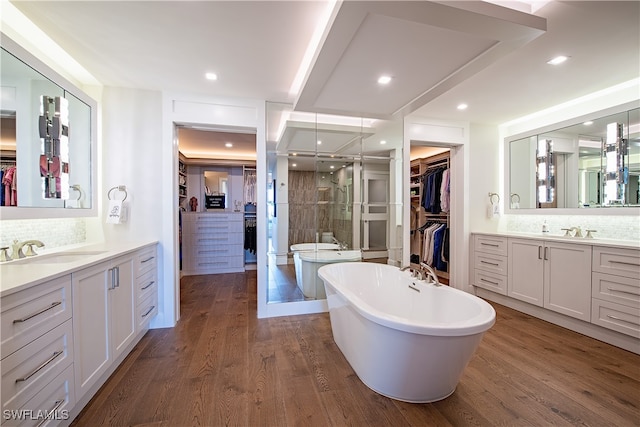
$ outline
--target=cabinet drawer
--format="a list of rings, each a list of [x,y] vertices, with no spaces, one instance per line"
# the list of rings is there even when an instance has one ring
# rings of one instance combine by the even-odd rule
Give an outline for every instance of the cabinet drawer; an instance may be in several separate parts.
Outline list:
[[[1,383],[2,405],[3,410],[8,407],[17,408],[21,407],[47,384],[68,367],[73,362],[73,352],[72,321],[68,320],[41,337],[23,347],[3,360],[1,369],[2,375]]]
[[[75,399],[73,373],[73,366],[69,366],[59,375],[42,389],[21,408],[15,408],[11,407],[6,409],[13,411],[19,409],[18,416],[22,416],[22,420],[15,417],[4,422],[2,426],[34,426],[41,427],[57,425],[61,421],[70,419],[70,411],[75,404]],[[44,419],[46,413],[47,420]],[[6,419],[5,413],[3,418]]]
[[[151,319],[157,314],[158,310],[157,297],[157,293],[153,293],[148,295],[145,299],[138,304],[136,314],[136,328],[139,332],[147,327]]]
[[[157,291],[157,282],[156,275],[154,271],[149,271],[144,275],[136,280],[136,296],[138,302],[144,299],[148,294],[153,293]]]
[[[503,295],[507,295],[507,277],[486,271],[478,270],[476,269],[474,272],[474,285]]]
[[[192,228],[191,232],[197,234],[222,233],[221,232],[243,232],[243,222],[197,222]]]
[[[136,262],[136,277],[139,277],[147,272],[157,270],[157,259],[156,246],[154,246],[140,250],[135,258]]]
[[[475,235],[474,242],[474,250],[477,252],[489,253],[492,254],[506,256],[507,254],[507,238],[501,237],[497,237],[482,235]]]
[[[242,257],[235,256],[237,257],[196,257],[194,264],[194,267],[198,269],[220,269],[235,268],[239,268],[244,266],[244,262]]]
[[[640,315],[638,309],[615,303],[594,298],[592,301],[592,315],[591,322],[604,327],[636,338],[640,338]]]
[[[627,277],[631,278],[640,279],[640,250],[635,249],[615,248],[593,246],[593,271]]]
[[[506,256],[501,256],[490,254],[485,254],[476,252],[474,255],[474,268],[480,270],[492,272],[501,275],[507,275],[507,266],[508,264]]]
[[[220,248],[220,245],[225,245],[242,244],[243,240],[243,233],[214,233],[216,234],[200,235],[195,236],[192,240],[194,247],[203,248]]]
[[[0,354],[4,358],[71,317],[72,313],[71,304],[71,276],[67,275],[44,284],[32,287],[3,297],[0,304],[1,337]]]
[[[625,277],[593,272],[592,277],[592,296],[599,299],[621,304],[636,308],[640,308],[640,281],[632,278]]]
[[[184,248],[185,257],[208,258],[215,258],[223,256],[242,256],[244,248],[242,244],[230,244],[228,245],[201,245],[191,248]]]

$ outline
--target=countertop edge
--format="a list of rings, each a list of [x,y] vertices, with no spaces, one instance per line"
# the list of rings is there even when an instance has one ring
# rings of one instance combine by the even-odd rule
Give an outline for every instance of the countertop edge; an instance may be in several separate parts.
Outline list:
[[[47,264],[13,264],[9,262],[0,264],[0,298],[16,293],[28,288],[65,276],[111,259],[119,257],[152,245],[158,244],[158,240],[140,240],[142,241],[120,242],[109,242],[78,244],[62,247],[42,253],[42,255],[74,250],[103,251],[99,254],[89,255],[83,260],[65,263]]]
[[[476,235],[481,235],[501,237],[531,239],[551,241],[570,244],[577,244],[595,246],[600,246],[617,248],[636,249],[640,249],[640,241],[604,239],[596,238],[590,239],[584,238],[566,237],[559,235],[545,233],[509,232],[495,232],[473,231],[469,234]]]

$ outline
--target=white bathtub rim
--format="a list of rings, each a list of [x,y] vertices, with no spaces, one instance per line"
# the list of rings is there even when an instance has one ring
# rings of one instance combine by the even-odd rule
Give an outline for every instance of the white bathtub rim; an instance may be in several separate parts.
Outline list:
[[[359,261],[362,259],[362,254],[360,250],[344,250],[340,251],[328,250],[320,250],[316,251],[304,251],[298,252],[300,259],[307,262],[316,263],[335,263]]]
[[[292,245],[290,247],[291,252],[295,253],[296,252],[305,252],[326,251],[324,250],[331,251],[336,251],[340,249],[340,245],[332,243],[323,243],[320,242],[316,243],[300,243]]]
[[[318,276],[323,280],[325,287],[329,286],[338,294],[347,301],[365,318],[373,322],[396,330],[423,335],[438,336],[465,336],[481,334],[487,331],[495,324],[496,314],[494,308],[487,302],[469,293],[444,285],[439,287],[423,280],[416,280],[412,281],[418,286],[436,288],[435,291],[454,292],[465,298],[472,300],[480,306],[481,312],[477,315],[463,322],[440,324],[427,324],[414,322],[409,319],[385,313],[371,306],[352,292],[335,287],[332,283],[336,278],[331,275],[330,270],[323,266],[318,269]],[[331,293],[327,291],[329,309],[331,309]],[[403,288],[398,291],[405,291]]]

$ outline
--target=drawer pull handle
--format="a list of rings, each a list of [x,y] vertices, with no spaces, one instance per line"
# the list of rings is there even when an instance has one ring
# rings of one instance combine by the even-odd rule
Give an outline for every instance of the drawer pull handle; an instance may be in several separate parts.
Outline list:
[[[62,302],[58,301],[51,303],[49,306],[29,315],[23,318],[13,320],[13,323],[20,323],[28,321],[28,320],[56,307],[57,306],[62,304]]]
[[[497,244],[493,244],[481,242],[480,244],[484,246],[499,247],[499,245]]]
[[[543,259],[542,256],[542,246],[538,246],[538,259],[542,260]]]
[[[640,324],[623,319],[618,317],[607,314],[607,317],[612,319],[620,321],[634,325],[639,326],[640,326]]]
[[[628,291],[617,289],[613,289],[615,288],[608,287],[607,289],[610,291],[623,293],[632,295],[636,296],[640,296],[640,294]]]
[[[145,290],[150,287],[155,283],[155,281],[151,281],[149,284],[141,288],[141,290]]]
[[[213,229],[226,229],[229,227],[227,226],[201,226],[197,228],[200,230]]]
[[[55,420],[55,413],[65,401],[65,399],[60,399],[54,402],[54,407],[49,411],[45,412],[45,417],[38,423],[36,427],[40,427],[48,421],[49,421],[49,419],[46,415],[53,416]]]
[[[498,267],[500,265],[497,263],[493,263],[481,260],[480,262],[483,264],[486,264]]]
[[[39,366],[29,374],[26,376],[22,378],[18,378],[14,381],[17,383],[26,381],[38,372],[44,368],[50,363],[63,353],[63,351],[57,351],[53,353],[53,355]]]
[[[499,286],[499,283],[497,282],[490,281],[483,278],[480,279],[481,282],[485,282],[496,286]]]
[[[229,263],[226,261],[224,262],[201,262],[197,264],[200,265],[202,266],[205,265],[226,265]]]
[[[142,317],[143,318],[147,316],[155,309],[155,305],[154,305],[150,307],[146,313],[142,314],[141,318]]]
[[[154,259],[155,257],[156,256],[152,256],[146,259],[141,261],[141,263],[145,263],[150,261]]]
[[[614,260],[610,260],[609,262],[613,264],[618,264],[629,265],[633,266],[640,267],[640,264],[631,262],[620,261]]]

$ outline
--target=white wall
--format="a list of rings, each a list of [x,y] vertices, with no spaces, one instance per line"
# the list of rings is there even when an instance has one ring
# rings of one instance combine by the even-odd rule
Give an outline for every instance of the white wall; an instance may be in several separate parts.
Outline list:
[[[499,218],[489,218],[487,212],[491,205],[489,193],[498,193],[501,202],[506,199],[508,200],[508,196],[502,192],[502,160],[498,154],[499,141],[498,128],[494,126],[471,124],[470,128],[469,157],[469,202],[468,209],[470,230],[489,232],[497,231],[499,223]]]

